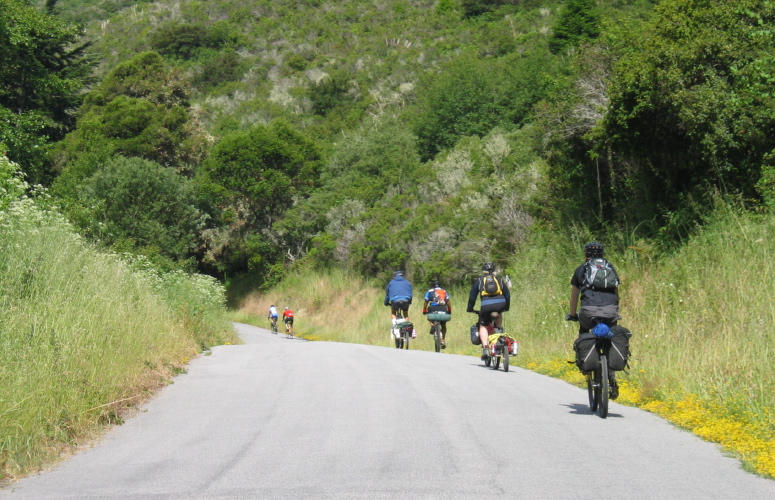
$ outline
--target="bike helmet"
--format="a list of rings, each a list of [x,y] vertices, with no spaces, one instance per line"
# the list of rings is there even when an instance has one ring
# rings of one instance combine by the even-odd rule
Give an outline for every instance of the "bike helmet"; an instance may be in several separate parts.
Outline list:
[[[286,310],[290,310],[290,308],[288,307],[283,308]]]
[[[436,288],[440,287],[439,282],[436,280],[432,280],[429,282],[429,286],[432,288]]]
[[[587,243],[584,247],[585,256],[588,258],[597,258],[602,257],[604,253],[604,249],[602,244],[598,242],[594,241],[593,242]]]
[[[399,270],[397,270],[393,272],[394,276],[401,276],[403,275],[403,271]]]
[[[489,273],[493,273],[495,270],[495,264],[492,262],[485,262],[482,268],[482,271]]]

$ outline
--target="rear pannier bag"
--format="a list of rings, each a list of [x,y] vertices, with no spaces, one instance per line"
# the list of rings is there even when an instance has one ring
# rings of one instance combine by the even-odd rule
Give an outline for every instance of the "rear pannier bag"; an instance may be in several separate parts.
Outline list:
[[[599,358],[595,347],[596,343],[596,336],[590,332],[580,333],[578,338],[574,342],[573,348],[576,353],[576,365],[582,373],[585,373],[593,371],[599,367]]]
[[[407,321],[403,321],[395,326],[399,329],[399,333],[404,336],[412,337],[412,332],[414,328],[412,323]]]
[[[626,369],[628,367],[629,351],[629,340],[632,334],[628,329],[618,325],[610,328],[614,335],[610,338],[611,344],[608,357],[608,365],[610,370],[619,371]]]
[[[470,330],[471,340],[472,344],[477,345],[481,345],[481,339],[479,335],[479,328],[478,324],[474,324],[471,328]]]

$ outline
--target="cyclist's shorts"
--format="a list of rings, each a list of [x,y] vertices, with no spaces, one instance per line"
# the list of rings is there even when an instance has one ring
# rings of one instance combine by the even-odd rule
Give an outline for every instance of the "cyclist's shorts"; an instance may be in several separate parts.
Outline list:
[[[404,300],[396,301],[391,303],[392,314],[396,314],[399,310],[403,312],[404,316],[408,316],[409,302]]]
[[[479,323],[482,325],[488,325],[492,323],[494,319],[490,314],[494,312],[503,313],[506,307],[505,303],[503,303],[490,306],[486,305],[481,308],[479,315]]]
[[[288,324],[293,325],[293,317],[284,317],[283,319],[284,323]]]
[[[270,319],[274,320],[275,322],[278,318],[278,316],[277,315],[270,315]]]

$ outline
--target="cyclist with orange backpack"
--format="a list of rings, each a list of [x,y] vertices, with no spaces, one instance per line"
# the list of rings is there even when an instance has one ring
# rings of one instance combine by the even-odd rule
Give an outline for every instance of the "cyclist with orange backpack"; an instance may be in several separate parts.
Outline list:
[[[483,349],[482,359],[489,357],[489,332],[487,327],[492,324],[498,331],[502,332],[502,313],[510,309],[510,290],[502,278],[495,275],[495,264],[487,261],[483,266],[481,276],[475,280],[470,291],[467,312],[473,313],[477,298],[481,298],[479,316],[479,335]]]
[[[424,297],[424,303],[422,311],[424,315],[434,312],[445,312],[451,314],[452,310],[449,293],[444,289],[440,287],[439,282],[434,280],[429,283],[431,287],[426,293]],[[440,321],[442,335],[441,346],[444,350],[446,346],[445,342],[447,330],[447,321]],[[431,328],[430,332],[433,336],[433,321],[429,321]]]

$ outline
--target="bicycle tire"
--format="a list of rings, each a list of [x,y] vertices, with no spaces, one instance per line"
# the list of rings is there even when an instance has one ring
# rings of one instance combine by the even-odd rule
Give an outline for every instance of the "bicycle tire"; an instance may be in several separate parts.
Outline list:
[[[402,345],[402,342],[400,338],[395,338],[395,346],[397,349],[401,349]]]
[[[601,397],[601,368],[597,367],[594,372],[594,397],[595,403],[593,413],[599,410],[600,401]]]
[[[434,322],[434,338],[435,352],[439,353],[440,351],[441,353],[441,328],[440,323],[436,322]]]
[[[503,351],[503,368],[505,372],[509,372],[509,346],[505,345],[504,344]]]
[[[488,356],[484,359],[484,363],[486,367],[490,367],[491,363],[491,359],[493,359],[489,356]]]
[[[586,377],[589,403],[590,408],[593,413],[597,411],[597,402],[594,391],[594,377],[592,373],[586,373],[585,376]]]
[[[600,398],[598,408],[598,413],[601,418],[607,418],[608,412],[609,390],[610,389],[609,384],[607,359],[607,355],[601,355],[600,360],[600,366],[601,379],[600,388]]]
[[[493,356],[491,367],[493,370],[497,370],[499,368],[501,359],[499,354],[495,356]]]
[[[403,340],[403,345],[405,350],[408,350],[409,348],[409,338],[407,337],[406,336]]]

